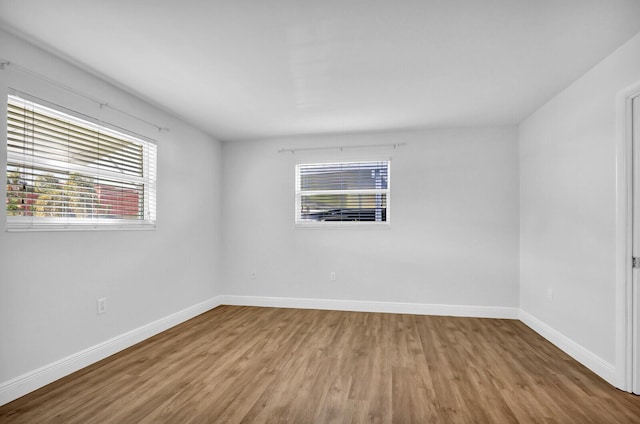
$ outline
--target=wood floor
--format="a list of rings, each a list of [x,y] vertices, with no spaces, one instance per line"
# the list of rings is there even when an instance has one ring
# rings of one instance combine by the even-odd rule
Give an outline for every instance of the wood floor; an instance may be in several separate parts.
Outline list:
[[[399,423],[640,423],[640,397],[618,391],[549,343],[519,321],[307,310],[222,306],[0,408],[0,423]]]

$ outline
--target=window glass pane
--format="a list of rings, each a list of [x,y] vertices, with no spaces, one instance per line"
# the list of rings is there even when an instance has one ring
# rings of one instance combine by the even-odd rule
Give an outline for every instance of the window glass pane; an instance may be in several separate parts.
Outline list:
[[[33,216],[37,217],[142,219],[143,213],[144,185],[140,184],[97,179],[93,176],[41,168],[20,168],[10,164],[7,169],[7,216]]]
[[[373,221],[382,222],[386,221],[387,198],[386,194],[321,194],[317,195],[303,195],[300,202],[301,206],[300,216],[303,221]]]

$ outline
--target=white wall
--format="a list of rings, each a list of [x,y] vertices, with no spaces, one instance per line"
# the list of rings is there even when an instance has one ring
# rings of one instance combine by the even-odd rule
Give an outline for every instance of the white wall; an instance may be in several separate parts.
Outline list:
[[[519,126],[520,158],[520,306],[523,311],[584,349],[598,359],[614,368],[616,359],[616,268],[615,253],[616,197],[616,96],[619,91],[640,80],[640,33],[542,107]]]
[[[227,143],[223,144],[224,285],[222,290],[226,295],[382,302],[402,302],[443,305],[488,306],[518,308],[518,197],[517,128],[504,128],[443,130],[304,137]],[[296,162],[335,161],[346,159],[391,157],[391,230],[353,229],[294,229],[294,166]],[[374,144],[408,143],[397,149],[361,149],[287,153],[277,153],[279,148]],[[337,272],[337,282],[329,281],[330,271]],[[248,278],[251,272],[256,272],[256,279]]]
[[[159,134],[157,130],[109,109],[101,109],[96,104],[20,72],[10,66],[0,73],[0,99],[6,99],[9,86],[105,120],[158,140],[158,150],[157,231],[28,232],[5,233],[5,210],[0,213],[0,384],[120,335],[210,299],[219,294],[220,252],[221,144],[188,125],[102,81],[7,33],[0,31],[0,57],[33,70],[147,120],[171,128],[170,132]],[[96,299],[107,297],[107,314],[96,315]],[[0,122],[6,122],[6,100],[1,100]],[[0,154],[0,162],[5,166],[6,152],[3,147]],[[0,125],[0,139],[5,139],[6,125]],[[6,197],[3,184],[0,197]]]

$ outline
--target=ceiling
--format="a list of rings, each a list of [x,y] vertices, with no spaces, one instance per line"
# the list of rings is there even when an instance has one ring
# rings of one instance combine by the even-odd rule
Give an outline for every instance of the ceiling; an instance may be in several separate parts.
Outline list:
[[[149,0],[0,0],[0,25],[87,68],[192,123],[218,139],[228,141],[289,135],[417,128],[516,124],[640,31],[640,0],[405,0],[189,0],[171,1]]]

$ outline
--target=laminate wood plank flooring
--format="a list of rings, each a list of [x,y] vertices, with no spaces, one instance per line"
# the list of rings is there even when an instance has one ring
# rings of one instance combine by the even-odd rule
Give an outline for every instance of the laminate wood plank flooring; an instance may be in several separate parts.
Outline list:
[[[221,306],[10,403],[0,407],[0,423],[432,423],[640,423],[640,397],[617,390],[517,320],[510,320],[227,306]]]

